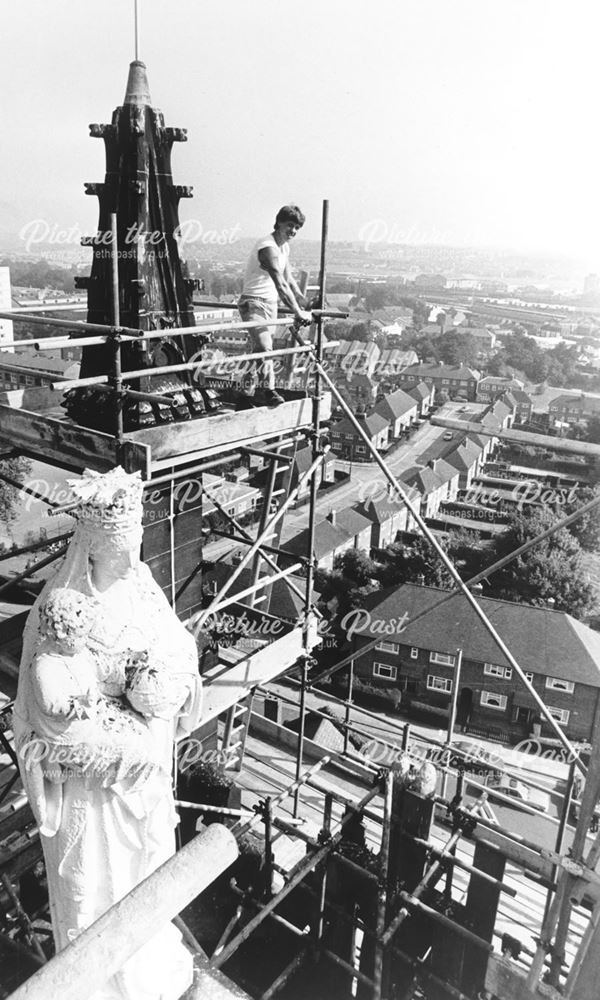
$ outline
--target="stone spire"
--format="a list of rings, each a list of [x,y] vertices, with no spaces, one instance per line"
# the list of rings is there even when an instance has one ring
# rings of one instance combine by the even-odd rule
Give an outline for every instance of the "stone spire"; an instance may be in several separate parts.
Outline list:
[[[112,323],[110,229],[112,212],[117,215],[120,324],[145,331],[194,326],[192,292],[195,282],[190,279],[179,249],[179,200],[192,197],[192,187],[174,183],[171,170],[172,144],[188,139],[185,129],[167,127],[161,112],[152,105],[145,63],[136,59],[130,63],[124,103],[113,111],[111,124],[90,124],[90,135],[104,140],[106,160],[104,182],[85,184],[86,194],[97,196],[99,204],[98,237],[83,237],[82,243],[93,248],[91,276],[76,279],[76,286],[88,290],[88,322],[106,324]],[[137,345],[124,344],[122,352],[123,371],[186,361],[196,353],[204,339],[190,334],[174,342],[166,332],[164,341],[158,339]],[[103,347],[83,348],[81,377],[106,373],[111,367],[111,350]],[[153,380],[153,392],[159,386]]]
[[[135,59],[130,65],[128,78],[123,105],[135,105],[140,106],[151,105],[151,99],[147,77],[145,63]]]

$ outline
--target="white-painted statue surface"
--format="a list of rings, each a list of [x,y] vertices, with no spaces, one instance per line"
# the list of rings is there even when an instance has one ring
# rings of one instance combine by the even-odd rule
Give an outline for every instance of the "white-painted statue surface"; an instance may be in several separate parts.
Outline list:
[[[195,641],[176,616],[139,556],[142,533],[142,480],[117,469],[103,476],[89,471],[69,483],[78,502],[75,532],[63,563],[41,593],[27,620],[14,717],[14,728],[24,785],[40,829],[47,870],[53,928],[57,951],[61,949],[174,853],[176,816],[172,790],[173,740],[192,731],[200,722],[200,688]],[[111,979],[94,1000],[176,1000],[192,980],[191,957],[173,925],[167,925]]]

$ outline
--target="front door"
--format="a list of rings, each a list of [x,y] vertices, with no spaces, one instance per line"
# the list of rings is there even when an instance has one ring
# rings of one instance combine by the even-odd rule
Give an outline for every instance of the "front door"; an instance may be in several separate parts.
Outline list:
[[[456,720],[457,725],[463,727],[468,724],[471,715],[473,699],[473,690],[467,686],[460,689],[458,698]]]

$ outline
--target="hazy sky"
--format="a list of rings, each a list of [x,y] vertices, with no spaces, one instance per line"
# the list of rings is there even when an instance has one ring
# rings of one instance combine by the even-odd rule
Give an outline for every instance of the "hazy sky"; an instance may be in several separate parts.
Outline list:
[[[189,142],[174,146],[173,166],[175,183],[194,184],[194,201],[182,203],[182,215],[195,218],[207,230],[240,227],[241,236],[254,236],[270,229],[274,209],[286,201],[297,201],[309,217],[303,235],[318,238],[322,198],[330,198],[330,236],[355,241],[374,231],[380,240],[502,245],[518,249],[546,249],[585,257],[591,269],[600,269],[598,180],[599,74],[597,0],[252,0],[140,0],[140,56],[147,64],[153,103],[166,113],[167,124],[189,128]],[[133,0],[17,0],[3,5],[0,33],[3,153],[0,163],[0,229],[9,229],[35,217],[93,232],[97,221],[96,200],[83,195],[83,181],[103,180],[103,142],[88,137],[87,123],[107,121],[123,97],[129,61],[133,58]]]

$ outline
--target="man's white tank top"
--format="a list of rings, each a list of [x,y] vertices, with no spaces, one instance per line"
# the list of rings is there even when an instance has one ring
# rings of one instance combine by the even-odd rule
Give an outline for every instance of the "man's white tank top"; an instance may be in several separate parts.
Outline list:
[[[286,243],[279,247],[273,236],[269,235],[257,241],[249,257],[245,273],[242,294],[244,296],[258,297],[276,303],[278,296],[277,289],[269,273],[261,266],[258,256],[259,251],[267,247],[271,247],[277,252],[280,262],[280,271],[284,274],[289,257],[289,245]]]

